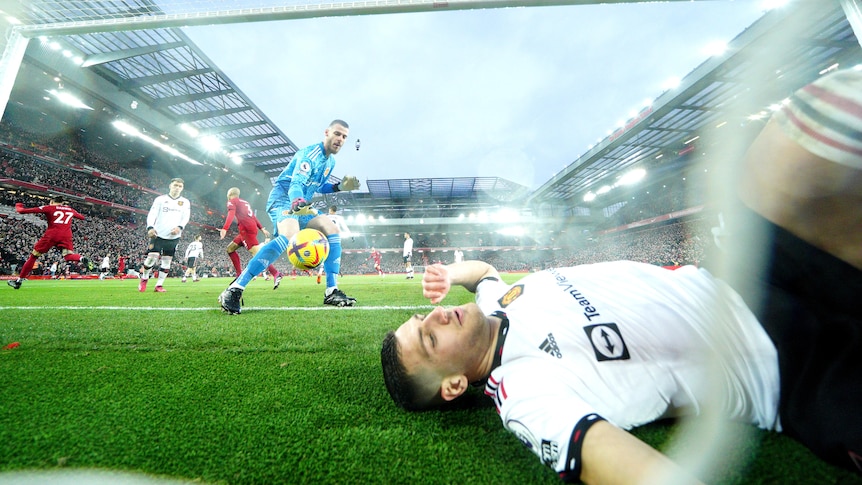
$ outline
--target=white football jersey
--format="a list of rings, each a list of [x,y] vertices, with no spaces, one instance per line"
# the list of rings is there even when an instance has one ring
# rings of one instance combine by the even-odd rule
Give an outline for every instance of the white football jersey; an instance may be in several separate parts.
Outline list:
[[[185,255],[186,258],[192,257],[197,258],[201,256],[203,252],[203,244],[199,241],[192,241],[187,247]]]
[[[706,402],[718,403],[726,416],[768,429],[778,428],[777,410],[779,391],[777,353],[770,339],[738,295],[706,271],[689,266],[674,271],[642,263],[620,261],[542,271],[525,277],[513,285],[486,280],[477,287],[477,302],[486,314],[502,310],[510,321],[507,330],[501,330],[498,346],[500,365],[492,370],[484,391],[494,400],[504,425],[548,465],[562,474],[575,468],[568,455],[573,430],[581,419],[594,413],[625,430],[666,417],[698,414]]]
[[[190,220],[190,204],[189,200],[181,196],[175,199],[171,198],[169,194],[164,194],[155,199],[147,217],[147,227],[151,227],[155,229],[158,237],[165,239],[177,239],[181,237],[182,230],[179,234],[171,234],[171,231],[176,227],[184,228]]]
[[[410,256],[412,254],[413,244],[413,240],[412,238],[408,238],[404,240],[403,249],[403,253],[402,253],[404,257]]]

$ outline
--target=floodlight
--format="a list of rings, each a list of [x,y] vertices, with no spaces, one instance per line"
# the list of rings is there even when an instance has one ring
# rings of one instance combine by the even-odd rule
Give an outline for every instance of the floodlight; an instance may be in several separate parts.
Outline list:
[[[639,168],[630,171],[623,175],[619,180],[617,184],[620,185],[630,185],[635,183],[643,179],[646,174],[646,169]]]
[[[218,151],[221,147],[221,143],[219,139],[213,136],[205,136],[200,141],[201,145],[205,150],[210,151]]]
[[[57,98],[61,102],[65,104],[76,108],[93,110],[93,108],[87,105],[82,101],[70,93],[65,91],[60,91],[52,89],[47,91]]]
[[[186,123],[183,123],[179,125],[180,129],[187,133],[188,134],[192,137],[195,138],[199,135],[199,131],[193,126]]]
[[[121,120],[115,120],[112,124],[113,126],[123,133],[128,134],[134,136],[139,136],[141,133],[137,129],[126,122]]]

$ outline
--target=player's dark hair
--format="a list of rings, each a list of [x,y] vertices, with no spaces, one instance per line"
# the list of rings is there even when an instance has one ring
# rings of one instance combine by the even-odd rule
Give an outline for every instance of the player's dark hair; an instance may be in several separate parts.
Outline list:
[[[329,127],[331,127],[335,125],[339,125],[344,127],[345,128],[349,128],[349,125],[344,121],[339,119],[335,119],[330,123]]]
[[[423,408],[416,403],[418,392],[417,385],[409,375],[406,368],[401,361],[400,350],[394,331],[390,331],[384,336],[381,352],[381,361],[385,385],[393,401],[400,407],[409,411],[417,411]]]
[[[333,205],[329,207],[329,211],[330,213],[334,213],[337,212],[337,208],[338,209],[336,205]]]
[[[172,178],[170,182],[171,183],[178,182],[183,184],[184,186],[184,180],[181,178]]]

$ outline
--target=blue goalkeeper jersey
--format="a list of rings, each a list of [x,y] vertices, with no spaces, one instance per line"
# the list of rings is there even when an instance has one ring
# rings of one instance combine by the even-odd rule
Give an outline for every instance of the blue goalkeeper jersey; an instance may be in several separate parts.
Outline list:
[[[323,142],[299,150],[294,156],[288,165],[280,174],[276,180],[267,202],[267,211],[275,207],[289,206],[293,200],[300,197],[310,202],[315,193],[333,193],[333,185],[327,182],[335,166],[335,160],[332,156],[326,157]]]

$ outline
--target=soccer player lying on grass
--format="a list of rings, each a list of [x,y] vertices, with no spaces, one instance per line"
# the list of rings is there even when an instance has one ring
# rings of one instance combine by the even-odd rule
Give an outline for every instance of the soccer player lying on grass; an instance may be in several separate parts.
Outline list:
[[[788,434],[830,463],[862,473],[862,304],[862,256],[862,72],[831,73],[797,92],[765,127],[743,158],[739,174],[739,198],[724,215],[726,223],[721,245],[726,263],[712,272],[689,265],[673,271],[641,263],[620,261],[548,270],[524,277],[514,285],[502,284],[494,267],[478,261],[428,267],[423,278],[423,295],[438,304],[455,284],[476,293],[476,302],[414,316],[384,338],[381,354],[385,384],[393,400],[404,409],[417,410],[446,405],[477,385],[493,400],[504,425],[565,480],[592,483],[664,483],[660,477],[682,472],[672,461],[624,430],[665,418],[694,414],[717,406],[725,418]]]

